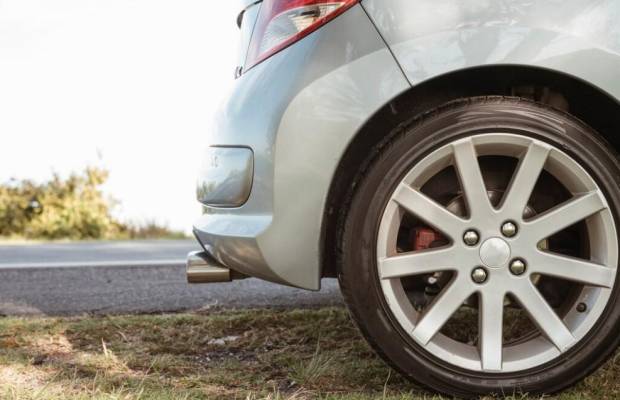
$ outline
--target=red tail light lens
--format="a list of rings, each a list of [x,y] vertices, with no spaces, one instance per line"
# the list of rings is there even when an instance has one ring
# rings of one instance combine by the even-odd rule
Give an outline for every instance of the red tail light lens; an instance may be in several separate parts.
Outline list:
[[[255,26],[246,62],[246,70],[254,66],[306,36],[356,4],[360,0],[264,0],[261,6],[260,14]]]

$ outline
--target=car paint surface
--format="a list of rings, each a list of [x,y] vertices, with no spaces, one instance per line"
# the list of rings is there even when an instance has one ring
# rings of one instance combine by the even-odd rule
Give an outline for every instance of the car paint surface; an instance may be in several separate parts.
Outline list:
[[[239,77],[245,67],[246,58],[248,49],[256,21],[261,7],[260,8],[261,3],[255,2],[244,1],[240,8],[241,12],[237,20],[240,31],[240,36],[238,46],[237,66],[235,73],[235,77]]]
[[[577,77],[620,99],[620,1],[614,0],[432,0],[365,0],[315,32],[243,74],[218,113],[208,140],[213,146],[246,146],[254,152],[254,181],[248,201],[238,208],[205,207],[205,214],[195,223],[195,232],[204,247],[221,263],[240,272],[272,281],[309,289],[319,289],[321,273],[321,236],[326,198],[339,162],[351,141],[367,120],[378,110],[412,86],[450,72],[491,65],[520,65],[546,68]]]
[[[387,47],[361,6],[357,5],[322,28],[243,74],[218,112],[208,139],[209,146],[247,146],[254,151],[254,181],[249,199],[243,206],[232,209],[205,207],[205,214],[194,225],[196,235],[204,246],[218,261],[237,271],[272,281],[310,289],[319,289],[321,272],[319,260],[323,208],[332,178],[341,156],[351,139],[369,117],[391,99],[410,87]]]
[[[620,69],[620,1],[614,0],[436,0],[363,0],[364,7],[388,44],[413,85],[446,73],[463,69],[487,65],[525,65],[550,69],[580,78],[620,99],[620,81],[618,77]]]

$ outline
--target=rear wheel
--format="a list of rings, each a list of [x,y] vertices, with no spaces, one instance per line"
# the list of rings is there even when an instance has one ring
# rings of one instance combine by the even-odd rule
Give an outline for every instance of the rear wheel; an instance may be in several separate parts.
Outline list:
[[[617,280],[618,242],[616,218],[620,209],[619,168],[615,155],[597,133],[568,115],[520,99],[480,98],[451,103],[391,134],[364,172],[350,206],[342,234],[339,280],[349,308],[365,337],[388,362],[415,381],[447,394],[462,396],[506,392],[550,393],[572,384],[597,368],[617,348],[620,323]]]

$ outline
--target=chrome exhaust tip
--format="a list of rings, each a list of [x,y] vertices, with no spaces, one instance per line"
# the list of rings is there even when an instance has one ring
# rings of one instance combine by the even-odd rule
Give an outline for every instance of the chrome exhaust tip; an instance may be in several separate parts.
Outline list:
[[[230,269],[225,267],[212,258],[209,254],[203,251],[196,251],[188,253],[186,267],[187,280],[189,284],[212,283],[231,282],[234,278],[234,273]]]

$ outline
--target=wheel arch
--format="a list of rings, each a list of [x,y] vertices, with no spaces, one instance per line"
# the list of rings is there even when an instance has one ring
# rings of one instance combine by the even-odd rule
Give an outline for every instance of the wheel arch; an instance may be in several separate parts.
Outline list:
[[[340,160],[331,183],[325,205],[320,244],[322,276],[336,276],[337,271],[338,247],[342,225],[347,208],[355,189],[357,179],[372,156],[372,152],[390,132],[400,124],[450,101],[466,97],[501,95],[524,97],[549,105],[569,113],[585,122],[605,137],[616,150],[620,150],[620,101],[602,89],[580,78],[556,70],[524,65],[488,65],[454,71],[430,79],[414,86],[380,108],[360,129],[349,144]]]

